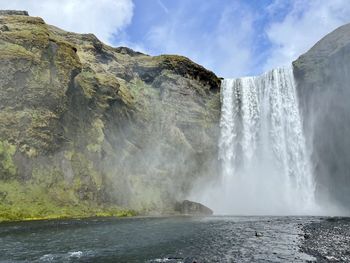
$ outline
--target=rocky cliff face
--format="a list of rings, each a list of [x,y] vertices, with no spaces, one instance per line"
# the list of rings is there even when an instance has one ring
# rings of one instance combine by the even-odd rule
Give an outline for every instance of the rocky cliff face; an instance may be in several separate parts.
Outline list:
[[[317,184],[317,190],[318,198],[324,201],[336,202],[350,209],[350,197],[349,193],[350,181],[350,100],[350,24],[341,27],[328,35],[320,41],[309,51],[294,62],[294,73],[297,80],[299,97],[304,118],[304,126],[309,139],[309,146],[312,151],[312,158],[314,166]]]
[[[197,178],[216,174],[217,139],[220,108],[219,91],[221,82],[214,74],[184,57],[167,55],[151,57],[123,47],[115,48],[104,45],[94,35],[69,33],[48,25],[40,18],[27,16],[26,12],[0,12],[0,200],[0,219],[94,215],[117,213],[122,207],[142,212],[152,211],[169,212],[176,201],[184,198]]]

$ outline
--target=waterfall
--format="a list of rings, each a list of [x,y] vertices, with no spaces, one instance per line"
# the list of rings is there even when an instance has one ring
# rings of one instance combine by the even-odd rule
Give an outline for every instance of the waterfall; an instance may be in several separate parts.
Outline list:
[[[222,165],[221,177],[222,183],[219,191],[213,191],[212,199],[221,204],[217,206],[216,213],[235,214],[309,214],[314,206],[314,197],[315,187],[309,157],[306,149],[296,92],[293,73],[291,68],[278,68],[257,77],[248,77],[236,79],[225,79],[222,84],[221,99],[222,107],[220,124],[221,134],[219,142],[219,159]]]

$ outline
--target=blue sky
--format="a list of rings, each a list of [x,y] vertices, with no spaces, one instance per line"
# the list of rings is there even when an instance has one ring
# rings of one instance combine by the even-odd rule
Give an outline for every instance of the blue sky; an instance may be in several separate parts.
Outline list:
[[[307,50],[322,37],[339,26],[350,21],[350,9],[349,0],[191,0],[60,0],[48,0],[44,1],[30,0],[0,0],[0,8],[7,9],[24,9],[29,11],[31,15],[41,16],[49,23],[70,31],[85,33],[92,32],[105,42],[115,46],[124,45],[152,55],[165,54],[178,54],[187,56],[196,62],[212,70],[220,76],[227,77],[234,77],[260,74],[265,71],[275,67],[287,65]]]
[[[269,41],[264,30],[272,21],[281,21],[292,7],[288,4],[281,7],[278,13],[271,13],[268,9],[273,4],[273,0],[235,1],[209,0],[180,0],[176,1],[168,0],[152,0],[146,1],[134,0],[134,15],[132,23],[125,29],[124,34],[116,35],[111,42],[116,45],[124,44],[154,55],[163,53],[180,54],[187,56],[224,76],[258,74],[263,71],[264,62],[269,55],[270,49],[274,47]],[[231,65],[236,65],[232,69]],[[223,61],[228,59],[232,61]]]

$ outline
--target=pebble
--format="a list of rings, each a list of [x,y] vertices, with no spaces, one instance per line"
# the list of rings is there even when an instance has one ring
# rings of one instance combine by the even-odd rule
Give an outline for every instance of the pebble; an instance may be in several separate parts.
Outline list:
[[[262,237],[264,235],[261,233],[256,231],[255,234],[256,237]]]

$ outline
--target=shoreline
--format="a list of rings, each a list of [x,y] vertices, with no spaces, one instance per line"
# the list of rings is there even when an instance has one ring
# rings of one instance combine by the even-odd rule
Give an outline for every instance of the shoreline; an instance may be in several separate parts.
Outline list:
[[[301,251],[316,258],[316,262],[350,262],[350,217],[322,217],[320,221],[307,224],[302,227],[302,231],[304,232],[304,239],[299,247]]]
[[[215,216],[206,216],[183,214],[175,214],[153,215],[143,215],[139,214],[139,215],[114,216],[113,215],[99,216],[89,216],[67,217],[50,217],[34,218],[30,218],[15,220],[8,220],[0,221],[0,226],[3,224],[19,223],[47,221],[56,221],[75,220],[79,221],[80,220],[84,220],[105,219],[133,219],[154,218],[184,218],[197,217],[195,218],[204,217],[217,217]]]
[[[73,215],[65,214],[58,214],[56,215],[54,214],[46,216],[21,217],[15,218],[17,219],[8,218],[4,217],[0,219],[0,224],[7,223],[31,222],[41,221],[58,220],[74,220],[92,218],[105,218],[110,217],[121,218],[137,216],[139,214],[135,211],[131,210],[114,210],[110,211],[93,213],[87,213],[86,215],[82,214]]]
[[[46,221],[53,221],[76,220],[104,219],[131,219],[154,218],[189,218],[193,217],[198,218],[203,218],[207,217],[216,218],[234,217],[241,218],[288,218],[286,217],[311,218],[317,219],[321,222],[313,222],[302,227],[303,232],[309,225],[322,223],[322,221],[343,220],[349,220],[350,222],[350,217],[317,216],[299,215],[285,215],[281,216],[275,215],[215,215],[202,215],[180,214],[149,214],[143,214],[132,211],[131,212],[123,213],[120,215],[113,214],[99,215],[73,216],[53,216],[41,217],[23,218],[16,220],[0,220],[0,225],[4,224],[13,223],[35,222]]]

